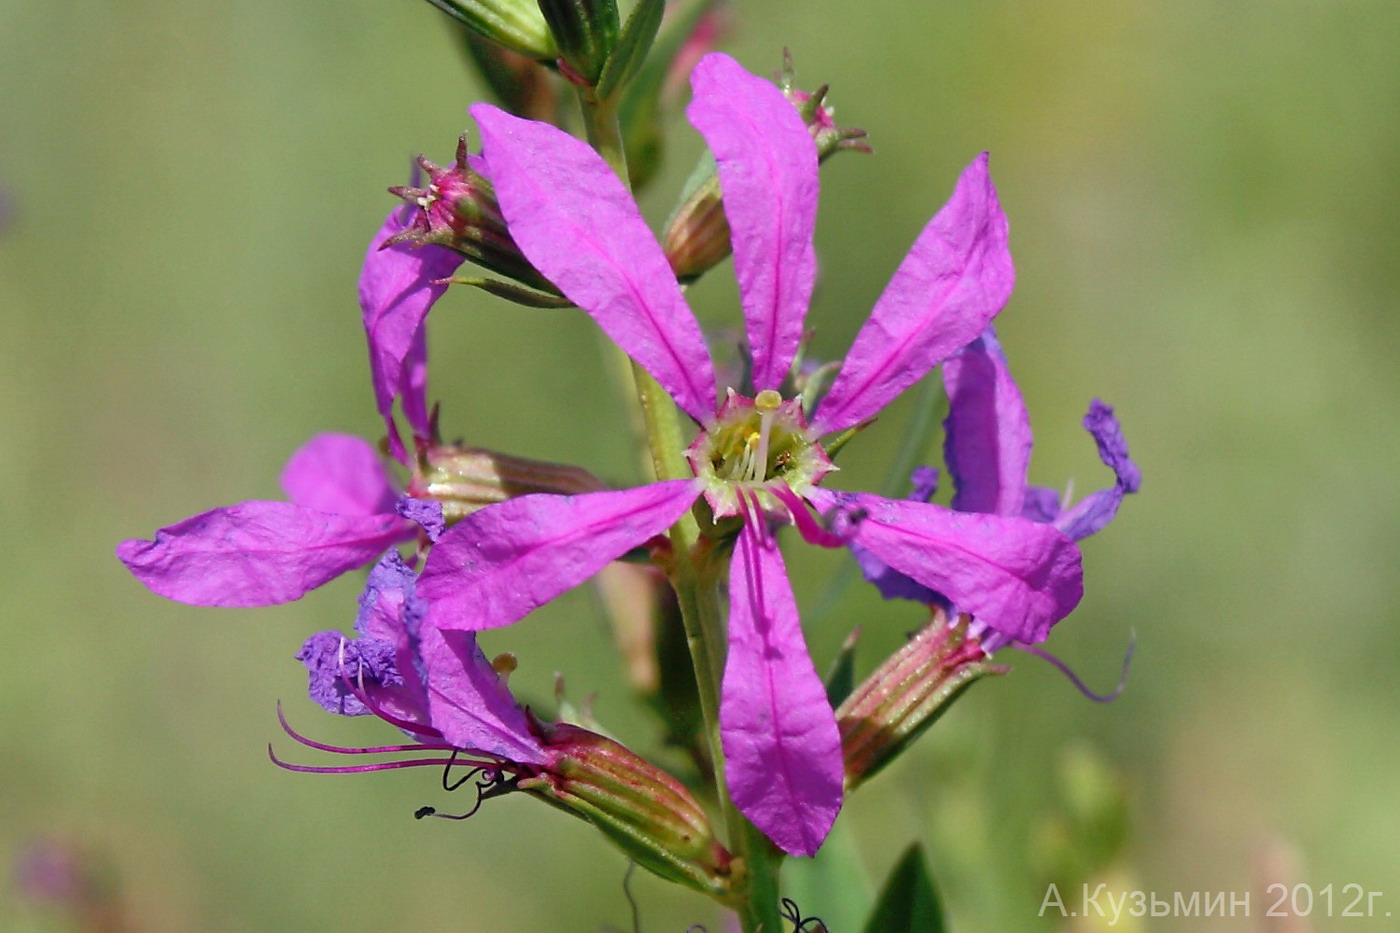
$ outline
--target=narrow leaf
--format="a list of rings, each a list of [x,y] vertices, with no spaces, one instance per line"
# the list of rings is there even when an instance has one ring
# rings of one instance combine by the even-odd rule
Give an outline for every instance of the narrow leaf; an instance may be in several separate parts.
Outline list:
[[[945,925],[941,901],[928,871],[921,847],[917,843],[910,846],[893,869],[865,928],[865,933],[944,933]]]
[[[665,0],[641,0],[628,18],[615,45],[604,66],[595,89],[598,100],[606,100],[619,91],[637,74],[645,60],[656,38],[665,10]]]
[[[561,296],[548,294],[501,280],[477,277],[454,277],[445,281],[451,284],[471,286],[523,306],[542,309],[566,309],[575,307],[572,301]]]
[[[826,689],[828,700],[834,709],[839,707],[850,694],[854,687],[854,670],[855,648],[861,629],[855,628],[843,643],[826,677]]]

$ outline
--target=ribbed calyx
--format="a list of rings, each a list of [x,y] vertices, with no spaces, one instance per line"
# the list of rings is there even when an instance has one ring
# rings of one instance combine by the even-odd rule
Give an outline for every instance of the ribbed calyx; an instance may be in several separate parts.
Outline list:
[[[737,887],[739,868],[726,848],[717,840],[707,815],[687,789],[678,780],[615,741],[571,724],[556,723],[540,726],[540,732],[554,760],[545,771],[520,781],[517,787],[592,823],[631,859],[661,877],[730,903]]]
[[[969,618],[964,615],[950,625],[941,609],[935,609],[932,620],[854,689],[836,711],[845,765],[845,785],[849,792],[891,762],[944,713],[961,692],[984,675],[1005,673],[1006,668],[986,663],[986,655],[976,638],[967,634]]]
[[[427,184],[421,187],[395,186],[387,189],[417,209],[409,227],[386,241],[386,245],[402,242],[441,245],[457,251],[479,265],[534,288],[553,292],[553,287],[523,255],[510,234],[489,180],[481,171],[480,157],[468,152],[467,136],[460,136],[454,163],[444,168],[420,155],[418,163],[427,177]]]
[[[436,501],[442,505],[444,519],[448,525],[482,508],[516,497],[537,493],[572,495],[601,491],[606,488],[602,481],[581,467],[517,457],[485,449],[459,445],[435,444],[426,447],[421,451],[417,468],[409,484],[408,493],[412,498]]]

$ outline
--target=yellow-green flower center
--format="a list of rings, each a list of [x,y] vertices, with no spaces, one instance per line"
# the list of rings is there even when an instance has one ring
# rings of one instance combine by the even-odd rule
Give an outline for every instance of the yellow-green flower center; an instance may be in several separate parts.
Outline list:
[[[758,496],[765,506],[773,504],[763,488],[780,480],[800,496],[832,468],[822,448],[809,435],[799,399],[784,401],[778,391],[762,390],[751,400],[731,392],[711,428],[697,438],[687,455],[697,476],[704,482],[706,496],[718,518],[740,513],[739,494],[744,489]]]

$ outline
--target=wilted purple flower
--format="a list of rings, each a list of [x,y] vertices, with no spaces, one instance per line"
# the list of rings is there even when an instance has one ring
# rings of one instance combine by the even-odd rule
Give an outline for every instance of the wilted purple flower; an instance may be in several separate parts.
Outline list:
[[[249,501],[204,512],[157,531],[153,540],[129,539],[118,545],[117,556],[140,581],[157,594],[193,605],[233,607],[265,606],[292,601],[345,572],[370,563],[396,543],[414,538],[418,526],[398,513],[399,492],[375,449],[366,441],[346,434],[318,434],[296,451],[281,474],[281,482],[291,501]]]
[[[551,126],[522,120],[483,104],[472,108],[484,140],[484,157],[512,235],[530,261],[664,387],[703,430],[687,453],[697,475],[629,490],[573,496],[530,495],[478,511],[444,534],[428,558],[419,590],[440,628],[477,630],[510,624],[667,529],[702,495],[716,518],[739,526],[730,576],[729,646],[720,711],[728,788],[737,807],[785,851],[810,856],[826,836],[842,801],[842,756],[834,716],[805,645],[783,559],[770,533],[770,521],[792,522],[808,539],[830,546],[852,539],[891,565],[1013,631],[1043,631],[1073,608],[1082,594],[1078,550],[1052,527],[1015,517],[962,514],[928,504],[828,492],[817,487],[831,466],[817,438],[860,424],[986,327],[1010,296],[1013,275],[1002,214],[982,155],[963,174],[951,199],[921,233],[856,339],[839,376],[808,427],[798,401],[778,394],[798,349],[816,269],[812,240],[817,198],[817,151],[799,115],[775,86],[748,73],[729,57],[713,54],[695,67],[689,118],[710,144],[718,164],[752,359],[752,399],[728,389],[720,402],[706,343],[662,252],[626,190],[594,150]],[[809,505],[840,526],[845,539],[820,528]]]
[[[1125,495],[1139,490],[1141,473],[1132,460],[1112,408],[1096,398],[1082,422],[1096,442],[1102,461],[1114,471],[1115,485],[1093,493],[1071,508],[1063,508],[1059,492],[1027,483],[1032,441],[1028,412],[992,326],[944,363],[943,374],[950,409],[945,422],[945,458],[954,483],[953,509],[960,512],[1019,516],[1051,525],[1076,542],[1099,531],[1113,518]],[[947,596],[892,568],[871,551],[852,547],[864,575],[887,598],[903,598],[950,608]],[[975,615],[969,630],[988,654],[1011,642],[1029,645],[1044,640],[1050,631],[1006,628],[1000,621]],[[935,491],[937,472],[923,466],[914,472],[910,500],[927,502]],[[952,600],[960,611],[971,611]]]
[[[393,417],[394,402],[401,398],[403,413],[417,439],[429,439],[433,435],[426,395],[426,317],[432,306],[449,287],[445,282],[466,258],[460,253],[439,245],[389,241],[412,227],[416,212],[411,205],[403,204],[391,211],[368,247],[359,282],[359,297],[368,346],[376,405],[386,424],[392,454],[402,463],[409,463],[408,451],[400,438]]]
[[[416,593],[418,578],[392,551],[370,573],[352,641],[336,632],[320,632],[307,641],[297,656],[309,670],[309,695],[328,711],[349,715],[373,714],[413,737],[413,743],[367,748],[345,748],[317,742],[296,733],[278,713],[287,734],[305,746],[343,755],[400,754],[414,756],[358,765],[314,766],[285,763],[269,750],[275,763],[290,770],[318,773],[351,773],[427,766],[448,770],[463,765],[484,776],[477,783],[479,799],[522,790],[587,819],[638,863],[661,876],[723,899],[729,895],[731,855],[715,838],[705,811],[679,781],[613,740],[572,724],[542,722],[518,705],[498,670],[478,649],[474,632],[439,630],[426,615],[426,607]]]
[[[445,631],[424,623],[427,607],[416,594],[417,576],[394,551],[384,555],[369,574],[354,628],[358,637],[348,640],[337,632],[320,632],[308,639],[296,657],[309,669],[309,696],[328,711],[344,715],[375,714],[414,735],[430,748],[462,751],[488,759],[524,765],[544,765],[548,758],[525,713],[516,703],[499,676],[477,647],[473,633]],[[375,766],[329,770],[375,770]]]

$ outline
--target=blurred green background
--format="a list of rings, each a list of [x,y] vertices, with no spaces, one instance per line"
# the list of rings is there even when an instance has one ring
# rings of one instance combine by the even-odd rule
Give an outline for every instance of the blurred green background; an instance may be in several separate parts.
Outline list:
[[[1253,918],[1151,921],[1147,929],[1265,930],[1266,883],[1329,885],[1360,884],[1400,917],[1400,681],[1397,337],[1400,333],[1400,8],[1387,0],[1185,0],[1057,2],[739,2],[728,49],[754,71],[774,71],[789,46],[804,87],[829,82],[841,122],[869,129],[877,156],[840,155],[823,170],[816,353],[839,356],[915,234],[977,151],[987,149],[1013,232],[1019,286],[999,326],[1038,433],[1032,480],[1087,492],[1109,481],[1078,421],[1094,395],[1114,403],[1146,482],[1107,533],[1086,543],[1087,599],[1048,644],[1095,684],[1111,685],[1131,630],[1140,642],[1128,692],[1107,707],[1088,703],[1042,661],[1017,654],[1012,675],[975,687],[917,749],[848,802],[832,857],[807,868],[835,879],[801,904],[847,933],[839,891],[876,884],[910,841],[924,842],[957,930],[1064,930],[1062,919],[1036,916],[1049,880],[1107,882],[1111,891],[1252,891]],[[0,178],[9,212],[0,236],[0,469],[4,562],[0,609],[0,861],[39,838],[69,840],[111,871],[132,929],[158,931],[332,930],[477,931],[630,929],[620,856],[581,825],[522,798],[494,803],[466,824],[411,820],[420,804],[452,805],[423,771],[336,778],[282,773],[265,759],[280,696],[297,726],[329,741],[384,741],[379,723],[332,720],[304,701],[304,673],[291,656],[311,631],[349,625],[358,580],[346,578],[289,607],[243,611],[195,610],[149,595],[113,559],[113,545],[214,505],[279,495],[276,478],[289,452],[316,430],[376,434],[354,287],[362,252],[416,151],[446,160],[479,91],[436,12],[419,0],[91,0],[76,6],[5,0],[0,5]],[[576,461],[620,483],[637,478],[630,438],[599,341],[586,320],[454,291],[434,311],[431,354],[447,433],[527,456]],[[655,731],[631,706],[592,591],[584,587],[486,644],[520,654],[518,685],[543,696],[556,669],[620,733],[647,748]],[[867,667],[919,622],[916,612],[853,588],[808,633],[820,667],[857,623]],[[846,453],[837,487],[880,485],[911,411],[907,399]],[[637,877],[644,930],[722,929],[708,904]],[[682,121],[673,126],[674,163],[644,204],[658,221],[701,147]],[[800,602],[815,605],[841,558],[792,548]],[[724,268],[697,288],[695,307],[709,325],[739,320]],[[0,930],[62,929],[3,886]],[[1312,930],[1389,930],[1396,920],[1326,918],[1316,908]]]

